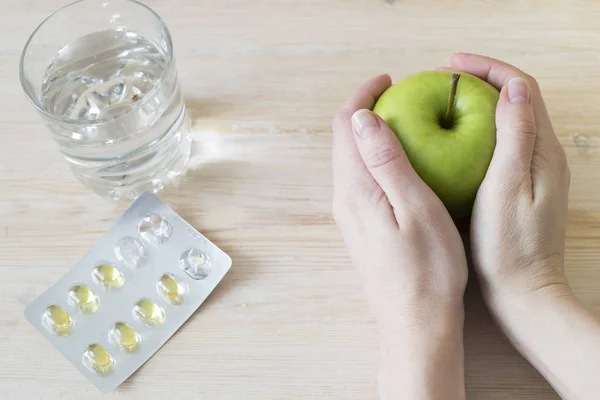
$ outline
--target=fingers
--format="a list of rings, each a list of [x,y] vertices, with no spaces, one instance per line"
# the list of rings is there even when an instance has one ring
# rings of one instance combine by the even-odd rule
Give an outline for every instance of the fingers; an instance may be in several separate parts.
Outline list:
[[[556,182],[562,183],[568,180],[568,171],[563,150],[553,128],[538,84],[535,79],[516,67],[492,58],[472,54],[459,53],[452,55],[451,62],[452,68],[469,73],[487,81],[501,91],[502,94],[497,114],[498,134],[498,148],[494,155],[490,168],[500,165],[516,165],[517,159],[523,169],[529,162],[530,174],[521,182],[527,184],[523,187],[533,187],[533,198],[546,193],[556,187]],[[511,90],[507,85],[515,78],[524,79],[528,85],[530,105],[515,106],[507,100]],[[531,114],[533,109],[533,119]]]
[[[552,135],[554,134],[545,104],[539,86],[534,78],[514,66],[492,58],[472,54],[460,53],[452,55],[451,62],[451,66],[456,69],[469,73],[489,82],[499,90],[507,84],[510,79],[519,77],[527,80],[530,88],[532,105],[533,105],[536,119],[538,126],[545,134]]]
[[[386,75],[381,75],[363,84],[336,114],[333,123],[333,164],[334,180],[338,185],[347,184],[349,180],[353,180],[359,177],[363,178],[369,175],[365,168],[359,155],[353,137],[351,119],[352,115],[358,110],[364,108],[368,109],[372,108],[377,98],[391,85],[391,81],[390,77]]]
[[[415,189],[419,189],[424,184],[413,168],[402,147],[400,142],[394,133],[382,119],[370,110],[363,109],[358,111],[353,115],[352,120],[356,145],[366,168],[386,195],[391,205],[397,210],[406,200]]]
[[[496,121],[497,129],[497,143],[490,169],[503,177],[504,182],[516,182],[523,185],[523,189],[531,192],[532,188],[531,181],[531,168],[537,133],[537,126],[528,82],[524,78],[516,77],[509,80],[501,90],[499,101],[497,107]]]
[[[332,160],[334,188],[334,195],[336,199],[341,198],[343,202],[365,202],[377,197],[377,190],[382,194],[381,189],[367,169],[357,149],[354,138],[351,119],[353,114],[360,109],[371,109],[377,99],[391,84],[391,78],[386,75],[381,75],[363,84],[344,105],[335,116],[333,123],[333,139]]]
[[[456,53],[451,58],[451,66],[476,76],[488,82],[499,90],[512,78],[517,77],[526,77],[525,73],[519,69],[501,61],[487,57],[472,54],[460,53]]]

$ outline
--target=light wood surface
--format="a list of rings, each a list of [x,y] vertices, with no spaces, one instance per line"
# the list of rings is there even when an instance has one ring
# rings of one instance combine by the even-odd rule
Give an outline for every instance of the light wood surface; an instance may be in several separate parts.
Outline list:
[[[600,3],[595,0],[495,0],[329,0],[150,0],[146,2],[164,16],[173,36],[179,70],[198,143],[194,166],[179,188],[168,188],[160,197],[232,256],[235,266],[210,299],[156,355],[114,393],[102,395],[64,359],[23,319],[23,308],[68,270],[96,241],[128,205],[101,200],[76,183],[48,133],[23,94],[18,81],[18,56],[28,36],[44,17],[66,3],[62,0],[3,0],[0,25],[0,399],[375,399],[378,346],[375,328],[331,215],[330,121],[337,108],[361,81],[386,71],[396,80],[410,73],[445,64],[453,51],[471,51],[497,57],[522,67],[539,79],[560,139],[566,149],[573,174],[566,259],[568,275],[578,297],[600,313],[600,81],[597,76],[600,59]],[[466,297],[466,375],[469,400],[558,399],[550,387],[506,342],[486,312],[475,286],[471,284]]]

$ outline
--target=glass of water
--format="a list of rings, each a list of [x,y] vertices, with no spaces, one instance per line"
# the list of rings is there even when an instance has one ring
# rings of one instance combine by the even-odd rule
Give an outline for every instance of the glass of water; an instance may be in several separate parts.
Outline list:
[[[20,79],[27,97],[42,117],[77,178],[96,193],[113,199],[137,197],[143,191],[159,192],[166,185],[176,182],[185,171],[191,153],[191,140],[188,120],[173,56],[173,47],[169,32],[162,18],[148,7],[134,0],[81,0],[60,9],[45,20],[30,37],[22,53],[20,67]]]

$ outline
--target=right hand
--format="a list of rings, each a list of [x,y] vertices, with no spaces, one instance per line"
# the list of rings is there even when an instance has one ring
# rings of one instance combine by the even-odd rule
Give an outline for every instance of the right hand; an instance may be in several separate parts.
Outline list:
[[[539,87],[534,79],[518,69],[497,60],[472,55],[458,54],[452,58],[452,68],[476,75],[502,90],[497,107],[497,145],[487,174],[477,194],[471,222],[471,245],[474,265],[482,284],[482,293],[493,316],[516,349],[544,376],[563,399],[596,400],[600,391],[600,383],[597,376],[600,369],[600,319],[575,298],[568,284],[564,271],[564,257],[570,174],[565,154],[553,130]]]
[[[497,109],[497,144],[490,166],[478,192],[473,211],[471,225],[471,241],[473,262],[481,283],[484,296],[493,313],[499,312],[505,299],[516,299],[538,294],[560,296],[571,293],[564,271],[564,258],[568,196],[570,181],[570,174],[565,153],[556,136],[549,117],[538,85],[535,79],[515,67],[491,58],[459,53],[454,55],[451,62],[453,69],[473,74],[487,81],[501,91]]]

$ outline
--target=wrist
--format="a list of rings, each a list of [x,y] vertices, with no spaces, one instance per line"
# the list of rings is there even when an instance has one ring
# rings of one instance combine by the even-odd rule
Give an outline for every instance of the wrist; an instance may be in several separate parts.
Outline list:
[[[590,310],[576,298],[568,287],[564,285],[548,287],[527,296],[522,295],[495,301],[497,320],[510,341],[519,352],[554,388],[562,398],[595,399],[600,391],[600,385],[597,379],[597,372],[600,367],[600,321],[595,313]]]
[[[378,315],[378,321],[382,345],[390,351],[414,339],[418,339],[423,342],[445,340],[457,336],[462,338],[462,334],[464,322],[464,309],[462,301],[451,302],[443,301],[422,300],[413,304],[405,303],[398,307],[391,308],[386,315]]]
[[[557,283],[544,286],[532,291],[523,291],[511,289],[501,290],[495,290],[483,296],[491,313],[494,318],[510,339],[521,331],[521,327],[529,323],[534,315],[545,315],[559,313],[578,303],[578,302],[567,283]]]
[[[462,303],[458,306],[454,306],[416,315],[393,328],[389,326],[381,331],[381,355],[379,381],[381,399],[413,398],[418,399],[464,399],[464,359],[463,336],[464,314]]]
[[[478,276],[482,290],[483,297],[493,316],[497,318],[503,318],[518,309],[529,312],[533,304],[538,305],[545,304],[559,298],[570,297],[572,293],[565,275],[562,262],[550,262],[542,264],[530,264],[513,268],[500,268],[494,273],[479,271]]]

